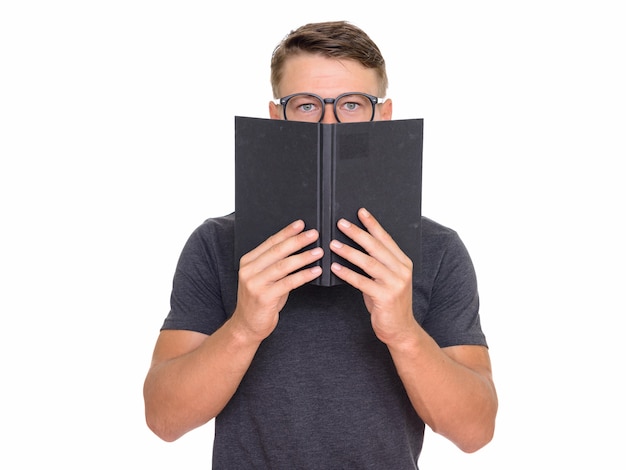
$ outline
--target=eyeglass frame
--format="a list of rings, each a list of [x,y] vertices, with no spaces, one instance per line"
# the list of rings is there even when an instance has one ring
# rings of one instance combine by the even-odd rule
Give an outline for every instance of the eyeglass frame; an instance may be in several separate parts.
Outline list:
[[[308,92],[298,92],[278,99],[279,103],[283,108],[283,114],[284,120],[289,121],[286,114],[287,108],[287,104],[293,97],[300,96],[311,96],[316,98],[323,104],[320,118],[317,122],[321,122],[324,118],[326,106],[328,104],[333,104],[333,112],[337,122],[342,123],[337,114],[337,108],[336,110],[337,102],[343,97],[351,95],[359,95],[367,97],[370,101],[372,105],[372,114],[369,120],[369,122],[373,121],[375,114],[377,104],[381,104],[383,99],[363,92],[349,92],[343,93],[334,98],[323,98],[316,94]],[[367,120],[362,122],[368,122]]]

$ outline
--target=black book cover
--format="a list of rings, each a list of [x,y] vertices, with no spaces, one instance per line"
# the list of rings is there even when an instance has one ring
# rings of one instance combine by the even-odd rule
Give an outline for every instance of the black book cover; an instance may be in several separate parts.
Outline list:
[[[415,272],[421,268],[421,204],[423,119],[415,119],[329,124],[288,121],[235,116],[235,261],[237,270],[240,258],[270,236],[297,219],[303,219],[307,228],[317,228],[321,236],[315,244],[324,248],[325,253],[320,263],[324,271],[312,284],[330,286],[344,283],[329,270],[333,261],[356,268],[330,251],[329,244],[332,239],[360,248],[337,229],[337,220],[344,218],[362,227],[357,217],[358,208],[364,207],[372,213],[405,253],[413,260]]]

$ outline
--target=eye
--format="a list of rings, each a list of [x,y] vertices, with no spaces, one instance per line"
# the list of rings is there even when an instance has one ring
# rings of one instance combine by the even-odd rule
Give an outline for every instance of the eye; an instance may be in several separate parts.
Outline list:
[[[323,114],[324,109],[324,105],[320,98],[307,93],[303,93],[301,94],[293,95],[287,102],[285,110],[285,119],[290,120],[316,122],[320,120]]]
[[[352,113],[357,112],[363,112],[371,108],[371,103],[367,97],[359,94],[353,94],[342,97],[337,106],[343,111]]]
[[[295,113],[302,113],[307,114],[319,112],[322,105],[317,98],[312,96],[306,95],[300,95],[292,98],[289,102],[289,108]]]

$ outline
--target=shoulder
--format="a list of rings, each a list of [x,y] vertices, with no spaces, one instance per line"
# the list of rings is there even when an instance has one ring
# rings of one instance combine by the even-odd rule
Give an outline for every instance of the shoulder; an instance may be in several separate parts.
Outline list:
[[[443,225],[429,218],[422,216],[422,235],[429,237],[443,237],[456,236],[457,232],[451,228]]]
[[[466,251],[463,243],[457,231],[426,217],[422,217],[422,226],[421,231],[423,246],[423,251],[435,254],[437,252],[442,253],[451,250],[455,251],[459,250]]]
[[[456,230],[446,226],[427,218],[422,217],[422,258],[421,273],[433,283],[446,279],[451,271],[457,271],[465,275],[469,275],[474,278],[474,266],[470,255],[465,245]]]
[[[422,249],[423,263],[418,273],[414,298],[414,310],[421,325],[441,347],[476,344],[487,345],[480,326],[479,313],[479,301],[477,279],[472,260],[462,240],[455,230],[428,219],[422,218]]]
[[[234,213],[223,216],[209,218],[204,220],[190,235],[187,244],[206,249],[212,246],[216,246],[229,245],[233,244],[234,230]]]
[[[235,214],[234,212],[227,215],[216,217],[208,218],[201,223],[193,233],[203,237],[217,235],[229,235],[234,233]]]
[[[217,270],[234,266],[233,256],[234,246],[234,213],[224,216],[209,218],[205,220],[192,232],[184,246],[179,263],[179,269],[185,269],[192,265],[206,269],[211,268]]]

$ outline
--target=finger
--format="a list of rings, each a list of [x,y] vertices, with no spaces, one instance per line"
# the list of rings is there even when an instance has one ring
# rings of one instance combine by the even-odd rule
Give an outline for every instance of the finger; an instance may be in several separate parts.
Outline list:
[[[370,263],[369,257],[373,257],[379,262],[392,269],[396,269],[400,261],[396,255],[384,242],[394,244],[393,240],[389,237],[381,241],[368,232],[353,224],[345,219],[340,219],[337,225],[340,230],[362,248],[370,256],[367,256],[359,250],[349,250],[346,248],[341,255],[371,275],[370,268],[366,267],[365,263]],[[333,250],[341,247],[335,244]]]
[[[374,216],[366,208],[361,208],[358,212],[359,219],[363,225],[367,230],[375,239],[380,241],[394,256],[403,262],[404,264],[411,259],[404,253],[391,236],[382,226]]]
[[[239,272],[239,287],[246,286],[246,291],[259,293],[265,298],[275,299],[280,298],[286,295],[292,290],[320,276],[322,271],[321,267],[317,266],[301,269],[315,262],[323,256],[323,249],[317,247],[279,261],[273,265],[269,266],[266,270],[258,272],[254,271],[254,263],[241,268]]]
[[[380,279],[387,275],[389,268],[372,256],[348,245],[342,243],[337,240],[333,240],[330,245],[330,249],[335,253],[359,268],[371,278],[376,279]],[[349,276],[349,283],[353,285],[353,282],[357,282],[357,276],[365,277],[343,266],[341,276]],[[353,272],[354,276],[346,272]],[[363,281],[358,281],[360,286]]]
[[[313,266],[313,267],[298,270],[276,282],[277,287],[283,292],[287,293],[313,280],[322,274],[322,268],[319,266]]]
[[[270,246],[255,259],[249,261],[243,257],[239,272],[240,279],[244,282],[254,281],[260,285],[267,286],[308,265],[318,260],[323,256],[324,249],[317,247],[296,254],[292,254],[309,245],[319,238],[317,230],[310,230],[291,237],[277,244]]]
[[[306,224],[301,220],[296,220],[268,238],[259,245],[249,252],[243,255],[241,259],[241,264],[248,263],[252,261],[269,249],[270,247],[283,241],[303,231]]]
[[[366,253],[334,240],[331,244],[332,251],[360,268],[374,280],[395,285],[398,281],[407,279],[412,277],[413,265],[412,260],[401,251],[391,237],[366,210],[362,209],[359,213],[360,219],[365,220],[364,226],[374,232],[381,240],[364,230],[344,219],[339,221],[338,226],[340,230],[363,248]]]
[[[311,243],[315,241],[319,235],[313,229],[306,232],[302,232],[304,228],[304,222],[301,220],[297,220],[266,239],[266,240],[249,252],[242,256],[240,263],[241,266],[248,264],[260,258],[275,249],[274,247],[279,246],[299,234],[304,234],[304,237],[300,237],[297,241],[301,242],[305,244],[293,249],[293,252],[306,246],[307,242]],[[291,245],[284,245],[283,249],[289,249]],[[291,253],[287,253],[283,256],[286,256]],[[274,253],[279,254],[275,250]]]
[[[304,267],[313,263],[322,258],[324,251],[321,247],[317,247],[310,250],[280,259],[266,268],[263,273],[266,277],[268,282],[280,282],[291,275],[300,272]],[[300,277],[308,277],[304,275],[295,276],[295,280],[289,280],[284,283],[289,287],[291,282],[297,282]],[[315,274],[318,271],[314,270]]]
[[[331,269],[336,276],[363,293],[370,296],[375,296],[379,289],[375,281],[368,277],[356,272],[351,269],[344,266],[339,263],[335,262],[331,264]]]

